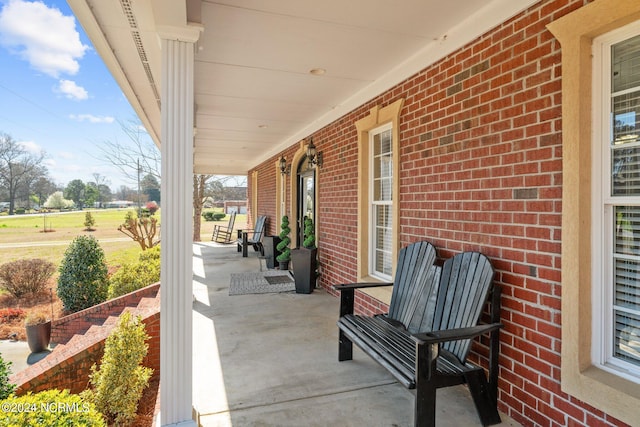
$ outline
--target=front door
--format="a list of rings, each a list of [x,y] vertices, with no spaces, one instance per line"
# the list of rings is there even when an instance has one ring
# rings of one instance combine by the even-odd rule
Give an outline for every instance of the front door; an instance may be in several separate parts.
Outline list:
[[[309,168],[306,158],[301,161],[298,173],[298,186],[297,190],[298,200],[297,225],[297,237],[298,247],[301,247],[304,239],[304,218],[307,217],[312,219],[315,225],[316,221],[315,210],[315,169]]]

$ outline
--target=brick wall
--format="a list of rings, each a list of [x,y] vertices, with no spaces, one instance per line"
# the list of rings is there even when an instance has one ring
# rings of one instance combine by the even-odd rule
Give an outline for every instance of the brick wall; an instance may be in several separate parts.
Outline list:
[[[144,297],[155,297],[160,287],[159,282],[106,302],[52,321],[51,343],[63,344],[76,334],[84,333],[91,326],[100,323],[113,313],[122,311],[126,307],[132,307],[138,304],[139,300]]]
[[[367,115],[373,106],[383,107],[401,98],[405,100],[400,119],[400,193],[396,199],[401,211],[399,238],[402,247],[417,240],[428,240],[437,246],[440,259],[465,250],[481,251],[490,257],[496,270],[496,281],[503,286],[502,320],[505,325],[501,338],[499,409],[526,426],[594,425],[617,426],[625,424],[563,393],[560,388],[561,302],[562,123],[561,118],[561,47],[545,26],[552,21],[584,5],[589,0],[547,0],[541,2],[312,135],[315,145],[324,152],[324,164],[318,175],[318,245],[322,272],[321,283],[330,293],[332,284],[352,282],[356,277],[357,215],[357,135],[354,123]],[[372,314],[387,309],[384,305],[361,293],[355,298],[359,311]],[[260,210],[275,212],[275,190],[261,183]],[[267,170],[271,169],[276,156],[256,169],[269,178]],[[472,358],[481,363],[487,350],[478,346]],[[296,146],[282,153],[290,157]]]
[[[67,338],[66,344],[58,344],[46,358],[11,376],[11,382],[17,385],[16,394],[20,395],[28,391],[35,392],[51,389],[68,389],[73,393],[78,393],[86,389],[91,366],[95,363],[99,363],[104,352],[105,341],[116,322],[117,318],[113,317],[106,321],[112,327],[95,327],[101,324],[94,324],[92,329],[80,327],[80,335],[76,335],[73,339]],[[155,284],[119,298],[125,301],[137,301],[134,308],[130,303],[126,305],[133,315],[140,315],[150,338],[147,342],[148,346],[148,353],[143,361],[143,365],[152,368],[154,372],[153,377],[158,377],[160,373],[160,311],[159,284]],[[114,304],[112,300],[83,311],[83,315],[78,318],[79,312],[67,317],[75,317],[79,324],[84,325],[83,319],[87,316],[98,317],[96,313],[106,314],[102,321],[111,316],[119,316],[125,307],[121,304]],[[70,330],[71,321],[63,317],[61,324],[65,326],[65,330]],[[148,300],[137,303],[142,298],[150,298]]]

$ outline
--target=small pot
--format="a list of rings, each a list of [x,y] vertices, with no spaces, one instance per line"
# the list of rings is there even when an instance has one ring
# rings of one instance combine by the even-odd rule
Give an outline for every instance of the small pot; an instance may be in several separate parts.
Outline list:
[[[48,347],[50,342],[51,332],[51,321],[34,325],[30,325],[26,326],[27,343],[32,353],[37,353],[45,351]]]
[[[288,270],[289,268],[289,260],[285,261],[279,261],[279,270]]]

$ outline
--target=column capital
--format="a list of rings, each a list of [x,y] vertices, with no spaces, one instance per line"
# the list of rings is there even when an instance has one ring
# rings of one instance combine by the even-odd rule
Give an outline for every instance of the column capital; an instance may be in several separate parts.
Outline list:
[[[179,41],[193,43],[197,42],[201,34],[204,30],[204,26],[202,24],[194,23],[189,23],[185,26],[158,25],[156,28],[158,36],[162,39]]]

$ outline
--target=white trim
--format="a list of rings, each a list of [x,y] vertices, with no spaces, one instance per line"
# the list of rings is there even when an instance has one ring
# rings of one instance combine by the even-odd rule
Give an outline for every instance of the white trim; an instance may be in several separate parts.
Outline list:
[[[394,163],[392,160],[392,186],[391,184],[392,197],[391,201],[374,203],[374,198],[375,180],[374,173],[375,169],[374,164],[375,154],[375,150],[373,146],[375,136],[385,132],[390,131],[392,140],[390,146],[391,153],[393,160],[398,154],[394,148],[393,122],[389,122],[373,129],[368,132],[369,156],[369,186],[368,190],[369,196],[369,213],[369,224],[368,237],[371,243],[369,246],[369,275],[387,281],[392,281],[392,276],[376,271],[376,233],[377,223],[374,214],[375,206],[382,205],[386,205],[391,207],[390,211],[393,216],[394,212],[392,208],[393,204],[399,202],[393,199],[399,197],[395,193],[393,184],[398,178],[398,171],[395,170]],[[394,233],[393,227],[393,217],[392,220],[392,237]],[[394,260],[390,259],[393,267]]]
[[[591,262],[592,274],[592,330],[591,355],[592,363],[602,369],[636,383],[640,383],[640,367],[614,357],[614,294],[615,257],[614,240],[615,206],[640,205],[640,197],[611,196],[611,157],[613,136],[611,129],[612,112],[611,103],[611,68],[612,64],[611,47],[615,44],[636,36],[640,35],[640,22],[635,22],[594,39],[592,47],[593,58],[592,91],[592,177],[592,258]]]

